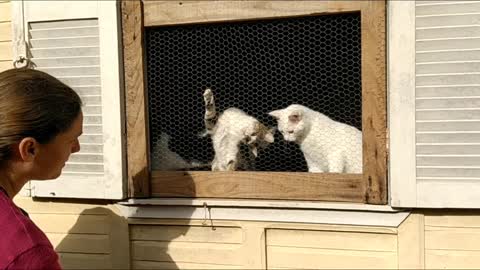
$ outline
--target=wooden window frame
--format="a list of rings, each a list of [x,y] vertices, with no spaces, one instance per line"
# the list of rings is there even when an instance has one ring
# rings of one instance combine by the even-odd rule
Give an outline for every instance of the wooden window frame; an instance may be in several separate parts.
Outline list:
[[[126,99],[127,168],[129,197],[169,197],[267,199],[330,201],[378,204],[387,204],[387,158],[386,135],[387,129],[386,114],[386,57],[385,0],[345,1],[189,1],[182,2],[172,1],[134,1],[124,0],[121,5]],[[346,174],[287,172],[207,172],[201,171],[169,172],[149,171],[149,144],[147,96],[144,42],[144,27],[170,25],[251,20],[263,18],[279,18],[341,13],[360,12],[361,16],[362,72],[363,174]]]

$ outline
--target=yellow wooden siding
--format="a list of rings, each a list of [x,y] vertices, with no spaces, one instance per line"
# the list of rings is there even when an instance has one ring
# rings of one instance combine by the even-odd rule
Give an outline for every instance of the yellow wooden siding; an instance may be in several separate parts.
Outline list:
[[[12,39],[11,16],[11,3],[8,1],[0,1],[0,72],[4,70],[8,69],[12,67],[12,58],[13,50],[11,41]]]
[[[129,267],[129,262],[128,225],[126,220],[118,215],[114,206],[108,205],[100,205],[76,203],[36,201],[29,198],[18,197],[15,202],[28,212],[31,218],[46,234],[52,243],[59,255],[62,266],[66,269],[125,269]]]
[[[397,236],[394,234],[386,234],[354,232],[319,231],[295,230],[287,230],[269,229],[266,233],[267,259],[268,269],[330,269],[337,268],[360,269],[397,269]]]
[[[132,264],[133,269],[151,268],[162,269],[167,267],[180,268],[190,267],[228,269],[237,269],[242,268],[244,259],[240,251],[244,240],[242,228],[238,227],[224,226],[216,226],[213,230],[211,226],[179,225],[132,225],[130,229]]]
[[[441,211],[427,212],[425,215],[425,267],[428,269],[476,269],[480,268],[480,211],[467,211],[463,210],[455,211],[451,210],[449,211]]]

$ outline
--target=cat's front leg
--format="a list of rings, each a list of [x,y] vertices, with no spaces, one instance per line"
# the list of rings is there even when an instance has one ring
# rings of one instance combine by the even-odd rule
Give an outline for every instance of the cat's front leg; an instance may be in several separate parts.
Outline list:
[[[342,173],[344,172],[345,162],[344,158],[341,155],[337,154],[332,154],[334,155],[330,155],[328,159],[328,172],[333,173]]]

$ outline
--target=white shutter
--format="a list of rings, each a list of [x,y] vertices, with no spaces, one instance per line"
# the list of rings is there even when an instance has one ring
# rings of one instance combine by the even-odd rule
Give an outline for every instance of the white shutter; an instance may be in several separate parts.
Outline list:
[[[23,19],[24,37],[27,45],[23,50],[28,54],[36,69],[44,71],[56,77],[74,89],[82,97],[84,118],[83,134],[80,138],[81,151],[72,155],[63,170],[59,179],[52,181],[31,181],[31,196],[46,197],[62,197],[112,199],[120,199],[125,198],[123,133],[121,101],[122,94],[120,50],[120,24],[119,3],[115,1],[23,1]],[[17,54],[21,54],[23,48],[19,47]]]
[[[410,25],[400,33],[410,37],[402,49],[410,57],[414,54],[414,61],[401,54],[400,50],[392,51],[389,65],[403,66],[402,71],[390,72],[391,112],[391,134],[391,191],[392,205],[402,207],[463,208],[480,208],[480,1],[422,1],[399,3],[390,2],[390,11],[394,14],[400,14],[402,7],[416,16],[403,16],[404,20],[396,23]],[[396,77],[402,73],[415,81],[403,85]],[[401,110],[407,112],[407,117],[402,117]],[[401,136],[409,136],[402,143]],[[401,129],[403,123],[407,129]],[[397,34],[393,30],[391,35]]]

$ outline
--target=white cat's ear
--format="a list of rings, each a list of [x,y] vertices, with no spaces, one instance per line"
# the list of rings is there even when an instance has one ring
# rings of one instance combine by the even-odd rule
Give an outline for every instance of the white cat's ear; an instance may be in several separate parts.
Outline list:
[[[288,117],[290,122],[295,123],[297,123],[301,121],[303,117],[303,112],[301,111],[294,111],[290,113],[289,117]]]
[[[282,112],[282,110],[275,110],[268,113],[268,114],[278,120],[279,119],[280,119]]]

